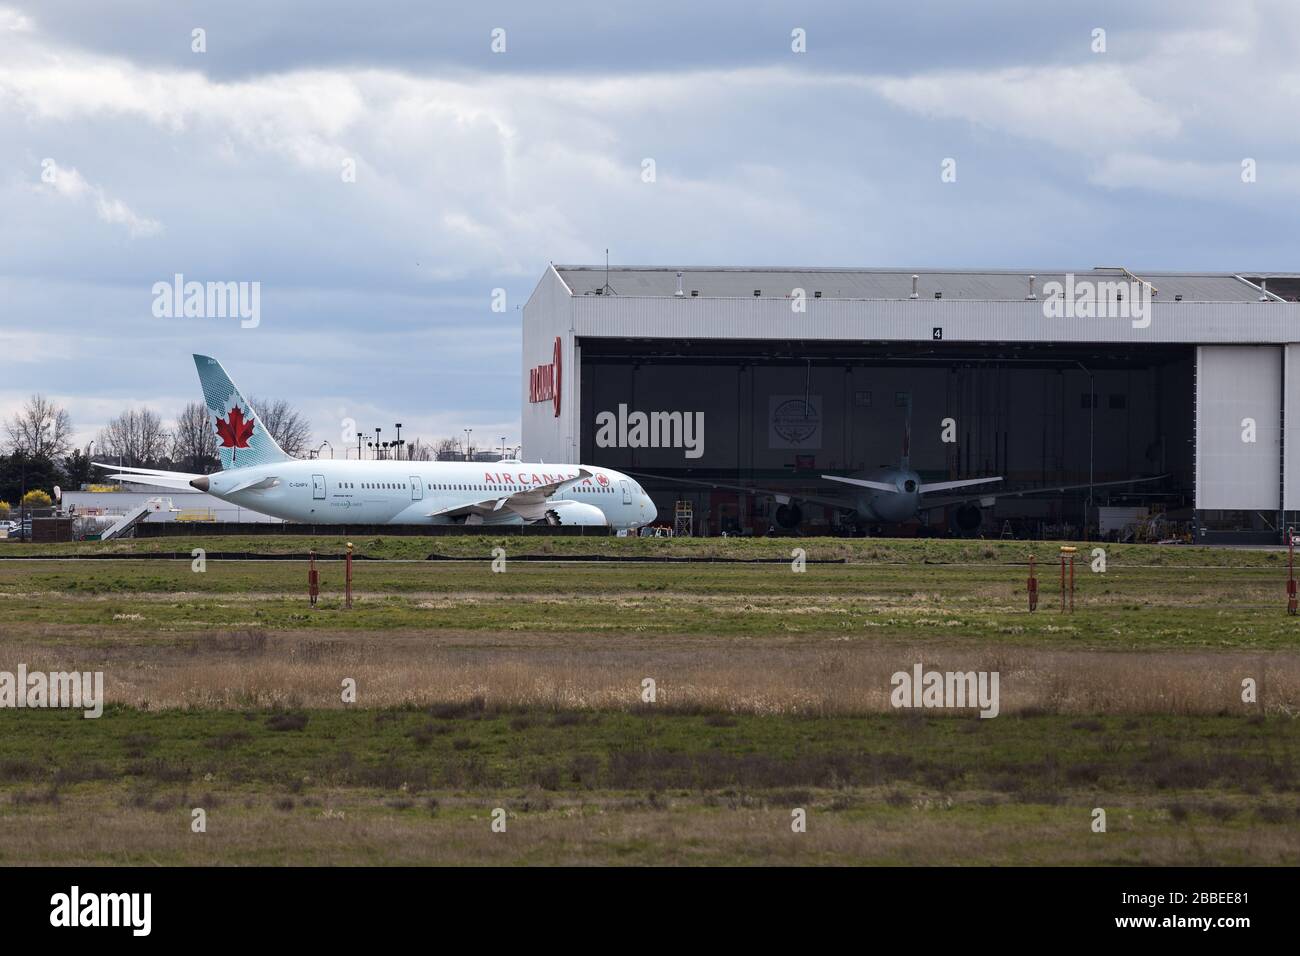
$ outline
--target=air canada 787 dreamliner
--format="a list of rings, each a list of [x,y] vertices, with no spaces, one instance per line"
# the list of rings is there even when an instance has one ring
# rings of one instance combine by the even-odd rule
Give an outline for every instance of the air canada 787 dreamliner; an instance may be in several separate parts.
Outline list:
[[[215,359],[194,355],[223,470],[209,476],[96,463],[97,467],[116,471],[110,478],[168,488],[195,488],[233,504],[288,521],[321,524],[433,524],[504,525],[535,524],[597,526],[634,530],[655,520],[657,508],[636,481],[618,471],[586,465],[526,463],[511,458],[489,463],[392,460],[369,461],[321,459],[298,460],[285,453]]]

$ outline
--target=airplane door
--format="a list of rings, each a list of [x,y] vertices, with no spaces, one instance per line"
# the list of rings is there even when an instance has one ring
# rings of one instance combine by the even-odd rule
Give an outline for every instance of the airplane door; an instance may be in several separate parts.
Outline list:
[[[325,479],[323,475],[312,475],[313,499],[322,500],[326,497],[326,490]]]
[[[623,504],[630,505],[632,501],[629,482],[621,478],[620,483],[622,490]]]
[[[411,492],[411,500],[415,501],[422,500],[423,494],[423,486],[422,479],[418,476],[409,476]]]

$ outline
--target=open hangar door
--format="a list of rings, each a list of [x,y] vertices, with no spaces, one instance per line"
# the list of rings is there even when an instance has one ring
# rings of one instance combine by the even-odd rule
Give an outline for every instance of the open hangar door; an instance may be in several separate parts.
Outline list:
[[[692,488],[668,479],[723,482],[787,493],[796,499],[798,525],[803,532],[829,531],[851,516],[837,509],[797,503],[799,494],[840,498],[842,487],[820,479],[823,473],[851,475],[900,464],[910,404],[910,464],[926,482],[1001,475],[993,490],[1119,481],[1138,476],[1167,475],[1162,480],[1129,487],[1096,489],[1092,504],[1122,503],[1172,514],[1190,508],[1193,483],[1193,399],[1195,351],[1189,346],[1071,346],[935,343],[668,342],[585,339],[582,347],[580,440],[583,461],[659,477],[642,481],[665,515],[676,500],[691,500],[699,524],[715,532],[726,526],[747,533],[764,533],[779,520],[771,496]],[[978,513],[986,536],[1009,525],[1017,535],[1082,532],[1087,488],[1062,495],[1003,499]],[[614,441],[596,423],[637,412],[695,415],[701,427],[695,446]],[[955,509],[940,510],[888,529],[884,533],[947,532],[955,527]]]

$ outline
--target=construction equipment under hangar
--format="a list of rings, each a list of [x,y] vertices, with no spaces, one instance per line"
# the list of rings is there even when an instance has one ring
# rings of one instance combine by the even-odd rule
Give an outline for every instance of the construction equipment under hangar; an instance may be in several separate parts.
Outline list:
[[[524,307],[523,454],[541,460],[578,460],[636,473],[666,517],[690,501],[694,533],[765,533],[772,529],[1081,537],[1188,537],[1199,542],[1280,541],[1300,509],[1300,423],[1300,377],[1300,275],[1279,273],[1174,273],[1098,267],[1075,272],[551,266]],[[881,483],[860,478],[885,465],[921,491],[1000,477],[950,494],[920,497],[923,506],[894,522],[882,521],[852,493]]]

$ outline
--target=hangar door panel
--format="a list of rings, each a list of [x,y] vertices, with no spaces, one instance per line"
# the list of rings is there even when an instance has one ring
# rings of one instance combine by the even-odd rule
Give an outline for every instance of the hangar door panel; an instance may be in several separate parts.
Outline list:
[[[1279,509],[1280,463],[1281,354],[1276,347],[1200,346],[1197,351],[1196,466],[1196,508],[1206,510]]]
[[[1284,506],[1285,511],[1300,511],[1300,345],[1289,344],[1285,346],[1285,410],[1284,459],[1285,463]]]

